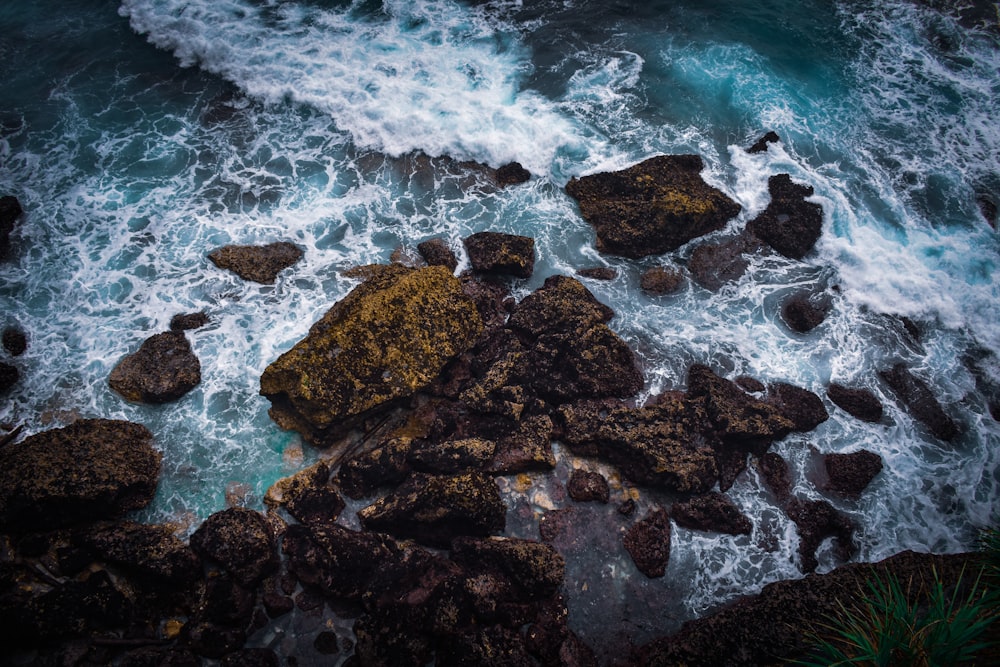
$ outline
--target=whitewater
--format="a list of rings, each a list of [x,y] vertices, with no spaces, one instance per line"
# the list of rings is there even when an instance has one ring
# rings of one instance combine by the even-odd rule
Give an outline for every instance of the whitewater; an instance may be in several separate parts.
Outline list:
[[[0,423],[34,433],[84,416],[128,419],[149,426],[164,457],[156,501],[137,518],[191,529],[233,501],[259,509],[268,486],[317,459],[320,454],[271,422],[258,388],[261,372],[358,283],[341,272],[359,264],[381,263],[429,238],[442,237],[461,255],[461,238],[488,229],[536,239],[535,275],[510,284],[519,299],[551,277],[601,265],[618,270],[612,281],[585,280],[588,288],[617,314],[609,325],[635,350],[646,382],[641,398],[683,386],[690,364],[806,388],[823,397],[830,382],[871,389],[887,408],[882,424],[863,423],[826,402],[831,418],[811,433],[787,437],[773,448],[791,464],[796,496],[829,501],[858,523],[856,561],[878,560],[902,550],[957,552],[972,548],[979,528],[993,524],[1000,488],[1000,428],[989,409],[1000,400],[1000,241],[995,226],[1000,184],[1000,128],[994,120],[1000,80],[998,26],[969,26],[920,2],[779,2],[653,2],[392,0],[376,1],[152,0],[37,2],[0,7],[0,195],[16,195],[25,211],[0,272],[0,327],[15,325],[28,333],[29,350],[14,360],[21,382],[0,401]],[[768,205],[767,178],[780,172],[813,187],[824,212],[823,237],[803,261],[756,256],[744,277],[714,293],[689,282],[679,294],[656,298],[639,289],[639,275],[653,266],[684,267],[696,242],[665,255],[633,260],[597,253],[593,232],[562,188],[571,177],[622,168],[660,153],[696,153],[705,161],[704,178],[742,205],[742,211],[717,238],[739,231]],[[772,581],[799,576],[796,527],[767,497],[753,467],[727,493],[755,523],[753,535],[730,537],[675,528],[669,569],[663,580],[646,580],[613,544],[592,561],[568,562],[566,590],[573,628],[591,644],[624,638],[640,643]],[[107,387],[115,363],[180,313],[202,311],[211,324],[187,335],[202,364],[202,384],[180,401],[160,406],[129,404]],[[876,373],[900,361],[929,383],[963,433],[953,444],[938,441],[904,411]],[[262,244],[290,240],[306,251],[271,287],[249,283],[212,266],[206,255],[223,244]],[[815,484],[818,453],[878,452],[886,468],[857,502],[827,496]],[[499,166],[516,160],[533,174],[529,183],[499,190],[444,166],[421,166],[420,154]],[[833,299],[825,322],[806,335],[791,331],[778,314],[783,299],[801,290],[824,291]],[[508,504],[538,512],[560,506],[555,486],[580,462],[557,446],[557,475],[526,490],[507,483]],[[512,511],[511,533],[537,539],[537,524]],[[782,138],[760,154],[745,150],[768,130]],[[835,566],[832,548],[820,549],[820,572]],[[662,498],[639,488],[640,508]]]

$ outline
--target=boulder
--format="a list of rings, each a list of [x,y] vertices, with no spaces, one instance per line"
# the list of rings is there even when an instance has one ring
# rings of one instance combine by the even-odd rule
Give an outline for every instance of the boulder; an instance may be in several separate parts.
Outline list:
[[[191,547],[199,554],[223,567],[236,581],[245,586],[254,586],[265,576],[278,568],[278,561],[274,531],[263,515],[253,510],[238,507],[224,510],[211,515],[190,537]]]
[[[751,147],[747,149],[747,152],[752,154],[766,152],[770,143],[778,143],[780,140],[779,135],[773,131],[769,131],[756,141]]]
[[[879,455],[867,450],[860,450],[855,452],[843,454],[838,453],[828,454],[823,457],[824,463],[828,477],[827,488],[842,495],[855,499],[859,497],[876,475],[880,473],[883,467],[883,461]]]
[[[144,426],[124,421],[93,419],[77,421],[66,427],[43,432],[27,437],[23,441],[0,448],[0,529],[19,532],[42,531],[87,522],[120,517],[126,512],[144,507],[152,500],[158,482],[161,454],[152,447],[152,435]]]
[[[360,499],[373,494],[382,486],[394,485],[403,481],[410,472],[409,455],[412,438],[391,438],[371,449],[349,458],[342,463],[337,473],[337,480],[342,491],[351,498]]]
[[[653,267],[642,274],[640,278],[640,286],[643,291],[653,295],[667,295],[675,293],[680,290],[684,282],[683,276],[679,271],[664,267]]]
[[[137,351],[122,358],[109,375],[109,386],[128,401],[157,404],[177,400],[201,382],[201,368],[199,359],[193,352],[184,333],[171,331],[158,334],[146,339]]]
[[[178,314],[173,316],[170,321],[169,326],[170,331],[182,331],[198,329],[208,324],[210,320],[209,316],[203,312],[195,312],[197,313]]]
[[[362,525],[371,530],[383,531],[401,538],[409,538],[431,547],[446,548],[453,538],[463,535],[484,536],[503,531],[506,523],[506,509],[495,481],[478,471],[451,476],[439,476],[415,474],[390,494],[358,512]]]
[[[505,187],[526,182],[530,180],[531,174],[519,162],[511,162],[496,169],[495,176],[497,182],[500,187]]]
[[[779,455],[773,452],[766,452],[758,459],[758,469],[766,486],[776,497],[777,501],[781,505],[788,501],[791,495],[792,483],[787,462]]]
[[[514,585],[516,598],[524,600],[539,600],[554,595],[562,585],[565,567],[563,558],[552,546],[531,540],[503,537],[480,538],[460,537],[454,540],[451,546],[451,560],[473,571],[495,571]]]
[[[661,509],[654,509],[648,515],[631,526],[626,532],[623,538],[623,544],[639,571],[650,578],[656,578],[664,576],[669,559],[671,534],[670,519],[666,512]]]
[[[505,274],[520,278],[527,278],[532,275],[535,261],[534,239],[529,237],[485,231],[471,235],[463,240],[473,271],[494,274]]]
[[[496,443],[486,439],[475,437],[452,439],[441,442],[430,440],[416,441],[410,451],[408,459],[413,468],[422,472],[451,474],[473,469],[479,469],[491,460],[496,450]]]
[[[695,238],[720,229],[740,212],[740,206],[719,190],[707,184],[699,174],[705,166],[698,155],[663,155],[649,159],[619,172],[603,173],[570,179],[565,191],[578,202],[581,216],[596,229],[598,251],[635,258],[672,251]]]
[[[814,553],[825,539],[833,537],[835,546],[835,556],[841,561],[847,561],[856,550],[853,542],[854,526],[851,520],[825,500],[804,500],[792,497],[785,505],[784,510],[796,525],[799,533],[799,553],[801,570],[805,573],[812,573],[819,564]]]
[[[386,410],[434,381],[449,360],[471,347],[482,331],[482,322],[475,305],[462,291],[462,283],[445,268],[440,266],[412,269],[398,266],[379,267],[367,280],[353,290],[312,326],[307,336],[266,368],[261,378],[261,393],[272,401],[271,415],[282,427],[298,429],[309,442],[330,444],[369,416]]]
[[[278,481],[268,489],[264,502],[269,508],[284,507],[289,514],[302,523],[334,523],[345,506],[345,502],[330,482],[331,468],[328,460],[322,460],[290,477]]]
[[[796,427],[774,404],[753,398],[740,389],[736,384],[719,376],[706,366],[695,364],[688,369],[688,397],[703,404],[705,413],[723,442],[754,451],[765,449],[773,442],[784,437]]]
[[[297,263],[303,255],[303,251],[294,244],[287,242],[277,242],[262,246],[242,245],[229,245],[221,247],[207,256],[217,267],[234,272],[243,279],[264,284],[273,284],[279,272]]]
[[[607,504],[610,499],[610,491],[608,483],[604,476],[596,472],[576,469],[571,474],[567,484],[567,490],[571,499],[577,502],[584,502],[595,501]]]
[[[576,272],[579,276],[596,280],[608,281],[616,279],[618,274],[616,269],[609,267],[592,267],[588,268],[578,269]]]
[[[679,526],[699,531],[718,532],[734,535],[749,535],[753,529],[749,519],[729,497],[721,493],[711,492],[680,502],[674,503],[669,514]]]
[[[774,383],[768,387],[768,400],[777,407],[781,414],[792,423],[794,431],[805,432],[813,430],[820,424],[827,420],[829,416],[821,399],[811,391],[785,383]]]
[[[765,210],[747,225],[748,231],[768,244],[779,253],[791,259],[801,259],[810,252],[822,233],[823,209],[819,204],[805,201],[805,198],[813,194],[813,187],[794,183],[788,174],[780,174],[771,177],[768,184],[771,200]]]
[[[877,423],[881,421],[883,416],[883,406],[880,400],[869,390],[862,388],[851,388],[832,382],[827,389],[827,395],[833,403],[851,415],[866,422]]]
[[[958,426],[945,412],[929,387],[924,381],[912,374],[904,364],[900,363],[889,369],[879,372],[879,376],[885,381],[903,404],[912,417],[925,426],[936,437],[945,441],[952,441],[959,433]]]
[[[791,330],[800,333],[807,333],[816,327],[824,321],[829,309],[829,305],[825,303],[814,303],[808,293],[796,293],[785,300],[781,307],[781,317]]]
[[[9,252],[10,242],[10,236],[14,229],[15,224],[18,219],[23,214],[23,210],[18,200],[14,197],[9,195],[0,197],[0,261],[5,260]]]
[[[750,266],[746,255],[761,251],[763,245],[751,235],[744,234],[714,243],[705,243],[694,249],[688,261],[688,270],[696,283],[708,290],[717,291],[725,284],[738,281]]]
[[[435,266],[443,266],[454,272],[458,265],[458,261],[454,253],[445,241],[440,238],[434,238],[418,243],[417,250],[428,265]]]
[[[27,337],[23,330],[15,326],[5,327],[2,333],[2,344],[4,349],[13,356],[19,356],[25,352],[27,348]]]
[[[99,560],[117,565],[140,580],[161,587],[187,587],[202,576],[202,563],[198,556],[166,526],[141,524],[129,521],[123,521],[110,524],[99,525],[80,532],[74,538],[74,542],[89,549]]]

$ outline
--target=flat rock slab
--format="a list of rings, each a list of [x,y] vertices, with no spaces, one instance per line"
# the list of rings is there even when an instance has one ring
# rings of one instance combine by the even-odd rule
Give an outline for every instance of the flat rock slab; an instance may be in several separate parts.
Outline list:
[[[170,331],[158,334],[146,339],[137,351],[122,358],[109,375],[109,386],[126,399],[133,402],[158,404],[177,400],[201,382],[200,362],[183,332]]]
[[[263,246],[241,245],[230,245],[224,246],[210,253],[208,257],[219,268],[232,271],[245,280],[266,284],[273,284],[279,272],[297,263],[303,255],[303,251],[294,244],[287,242],[277,242]]]
[[[598,251],[635,258],[672,251],[693,239],[720,229],[740,212],[740,206],[719,190],[707,184],[699,174],[705,166],[698,155],[664,155],[654,157],[621,171],[597,174],[570,179],[565,191],[578,202],[581,216],[596,229]]]
[[[673,505],[670,514],[679,526],[700,531],[718,532],[736,535],[749,535],[753,526],[749,519],[729,497],[717,492],[710,492]]]

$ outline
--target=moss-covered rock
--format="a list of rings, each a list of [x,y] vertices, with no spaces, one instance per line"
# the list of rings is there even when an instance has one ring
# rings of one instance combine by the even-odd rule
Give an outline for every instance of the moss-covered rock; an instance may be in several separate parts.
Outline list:
[[[232,271],[245,280],[266,284],[273,284],[279,272],[297,263],[303,255],[303,251],[292,243],[286,242],[276,242],[264,246],[232,245],[223,246],[209,254],[209,259],[220,268]]]

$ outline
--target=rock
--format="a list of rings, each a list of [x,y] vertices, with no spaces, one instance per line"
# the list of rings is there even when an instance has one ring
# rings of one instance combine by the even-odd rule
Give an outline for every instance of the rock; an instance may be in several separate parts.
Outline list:
[[[201,667],[202,661],[193,653],[186,649],[151,647],[144,647],[125,653],[119,663],[119,667]]]
[[[13,326],[4,329],[2,335],[2,344],[4,349],[13,356],[19,356],[25,352],[27,348],[27,336],[21,329]]]
[[[666,512],[660,509],[654,509],[646,517],[632,525],[626,532],[623,539],[623,544],[639,571],[650,578],[656,578],[664,576],[669,559],[671,530],[669,517]]]
[[[335,632],[327,630],[317,634],[313,645],[317,652],[323,655],[332,655],[340,652],[339,640]]]
[[[781,308],[781,317],[791,330],[800,333],[807,333],[819,325],[825,320],[828,310],[828,305],[822,304],[814,305],[808,294],[800,293],[793,295],[784,301]]]
[[[496,180],[500,187],[505,187],[526,182],[530,179],[531,175],[529,171],[523,168],[521,164],[517,162],[511,162],[496,169]]]
[[[358,601],[390,562],[400,557],[400,547],[388,536],[375,533],[353,531],[338,525],[312,525],[293,524],[288,527],[283,537],[282,547],[286,556],[289,570],[303,585],[314,588],[330,598]]]
[[[144,507],[152,500],[158,482],[161,454],[152,447],[152,434],[141,425],[123,421],[94,419],[77,421],[67,427],[42,432],[0,449],[0,529],[17,532],[42,531],[75,524],[119,517],[126,512]]]
[[[825,539],[833,536],[836,547],[835,554],[840,561],[847,561],[856,549],[853,543],[854,525],[848,517],[837,510],[828,501],[803,500],[792,497],[785,506],[785,511],[796,525],[799,533],[799,545],[800,567],[804,573],[812,573],[819,564],[814,553]]]
[[[595,501],[607,504],[610,499],[610,490],[607,480],[600,473],[578,469],[573,471],[567,484],[567,488],[570,498],[578,502],[584,502]]]
[[[883,406],[881,402],[871,391],[861,388],[850,388],[832,382],[827,389],[827,395],[833,403],[853,416],[866,422],[877,423],[882,420],[883,412]]]
[[[810,252],[822,233],[823,211],[821,205],[805,201],[805,197],[813,195],[813,187],[793,183],[789,174],[780,174],[771,177],[768,183],[771,201],[765,210],[747,225],[748,231],[765,242],[781,254],[791,259],[801,259]]]
[[[641,289],[648,293],[655,295],[666,295],[676,293],[683,285],[683,276],[679,271],[663,267],[654,267],[644,272],[640,278],[640,285]]]
[[[5,260],[9,252],[10,242],[10,236],[14,229],[15,224],[18,219],[23,214],[23,210],[18,200],[14,197],[9,195],[0,197],[0,261]]]
[[[596,229],[598,251],[634,258],[675,250],[692,239],[720,229],[740,211],[740,206],[720,191],[706,183],[699,174],[705,166],[698,155],[661,155],[618,172],[604,173],[570,179],[565,191],[578,202],[581,216]]]
[[[271,648],[247,648],[232,652],[224,656],[220,663],[220,667],[279,667],[281,663],[276,653]]]
[[[776,496],[778,503],[782,505],[790,498],[792,486],[789,470],[787,463],[779,454],[768,452],[759,457],[758,467],[766,487]]]
[[[483,329],[475,304],[462,292],[462,283],[443,266],[418,269],[390,266],[381,268],[339,302],[311,327],[308,336],[268,366],[261,378],[261,393],[272,401],[271,416],[281,427],[298,429],[308,441],[318,444],[334,441],[369,416],[385,410],[431,383],[449,360],[471,347]]]
[[[669,514],[679,526],[699,531],[718,532],[734,535],[749,535],[753,529],[749,519],[729,497],[717,492],[712,492],[697,496],[686,501],[674,503]]]
[[[734,383],[746,392],[753,393],[761,393],[766,390],[766,386],[758,380],[752,377],[744,375],[734,379]]]
[[[174,315],[171,319],[169,326],[170,331],[182,331],[198,329],[204,326],[210,322],[208,315],[203,312],[195,312],[197,313],[180,314]]]
[[[515,586],[517,599],[528,600],[539,600],[554,595],[562,584],[565,568],[563,557],[551,546],[530,540],[503,537],[481,538],[459,537],[452,542],[451,557],[454,562],[476,571],[496,571]]]
[[[142,580],[163,588],[178,587],[185,588],[202,576],[202,564],[197,555],[166,526],[141,524],[129,521],[123,521],[112,524],[98,526],[81,532],[74,538],[75,542],[91,550],[99,560],[115,564]]]
[[[208,255],[209,259],[219,268],[232,271],[243,279],[263,284],[273,284],[279,272],[297,263],[303,255],[303,251],[292,243],[286,242],[277,242],[262,246],[240,245],[229,245],[221,247]]]
[[[532,471],[547,471],[555,468],[556,462],[551,446],[552,420],[546,415],[529,416],[518,423],[516,430],[498,440],[495,455],[487,470],[492,473],[506,475]]]
[[[384,531],[401,538],[409,538],[431,547],[446,548],[453,538],[463,535],[484,536],[503,531],[506,521],[506,510],[495,481],[478,471],[452,476],[434,476],[415,474],[392,493],[358,512],[362,525],[371,530]]]
[[[808,390],[784,383],[775,383],[769,386],[769,401],[777,407],[782,415],[792,423],[794,431],[805,432],[813,430],[820,424],[827,420],[829,416],[820,397]]]
[[[408,460],[414,469],[424,472],[451,474],[472,469],[479,469],[491,460],[496,450],[496,443],[482,438],[461,438],[439,442],[427,440],[419,441],[411,448]]]
[[[331,524],[335,522],[346,504],[330,481],[330,463],[326,460],[322,460],[290,477],[278,481],[268,491],[264,500],[265,504],[271,508],[282,506],[299,522],[308,524],[321,523]]]
[[[883,467],[883,462],[879,455],[867,450],[860,450],[855,452],[844,454],[834,453],[823,456],[824,464],[829,478],[827,488],[837,493],[854,499],[858,498],[867,487],[874,477],[880,473]]]
[[[412,438],[391,438],[384,443],[349,459],[342,463],[337,474],[338,483],[345,494],[354,499],[360,499],[373,494],[379,487],[398,484],[403,481],[410,472],[409,455]]]
[[[21,375],[15,366],[0,361],[0,394],[4,393],[13,387],[18,381]]]
[[[751,147],[747,149],[747,152],[752,154],[764,152],[768,150],[768,144],[773,143],[778,143],[780,140],[779,136],[773,131],[769,131],[754,143]]]
[[[880,371],[879,375],[890,387],[914,419],[924,425],[936,437],[945,441],[952,441],[959,433],[958,426],[945,412],[926,383],[911,373],[904,364],[900,363],[887,370]]]
[[[519,303],[511,314],[508,323],[511,329],[536,338],[546,335],[565,333],[575,333],[610,321],[614,315],[613,310],[596,299],[590,291],[579,281],[569,277],[557,275],[547,278],[543,286],[530,294]]]
[[[454,253],[445,241],[440,238],[433,238],[422,242],[417,245],[417,249],[423,259],[431,266],[443,266],[454,272],[458,265],[458,261]]]
[[[244,508],[231,508],[212,514],[190,537],[191,548],[204,557],[221,565],[236,581],[245,586],[254,586],[265,576],[277,569],[278,561],[275,536],[270,524],[259,512]]]
[[[605,281],[613,280],[617,277],[618,273],[616,269],[609,267],[592,267],[590,268],[584,268],[576,271],[577,275],[582,277]]]
[[[473,234],[463,240],[473,271],[495,274],[506,274],[521,278],[527,278],[532,275],[535,261],[534,238],[486,231]]]
[[[747,270],[749,263],[745,255],[761,251],[763,245],[752,236],[743,234],[715,243],[704,243],[693,250],[688,262],[688,268],[694,281],[706,289],[717,292],[725,284],[739,280]]]
[[[435,665],[442,667],[532,667],[537,664],[528,654],[523,637],[516,631],[497,626],[492,626],[449,638],[438,650]]]
[[[18,636],[10,637],[15,642],[39,642],[44,645],[51,645],[53,640],[90,635],[122,626],[127,620],[131,611],[128,599],[114,584],[107,571],[100,570],[88,574],[81,580],[71,579],[34,598],[17,611],[19,623],[25,623]]]
[[[177,400],[200,383],[201,379],[200,361],[193,352],[184,333],[171,331],[157,334],[145,340],[137,351],[122,358],[109,375],[109,385],[127,401],[158,404]]]
[[[356,664],[366,667],[418,667],[432,663],[433,649],[430,637],[406,619],[390,613],[366,614],[357,619],[353,627],[356,639],[355,652]]]
[[[695,364],[688,369],[688,397],[703,402],[706,415],[724,442],[753,451],[764,449],[793,430],[795,425],[771,403],[758,400],[746,394],[735,384],[717,375],[706,366]]]

